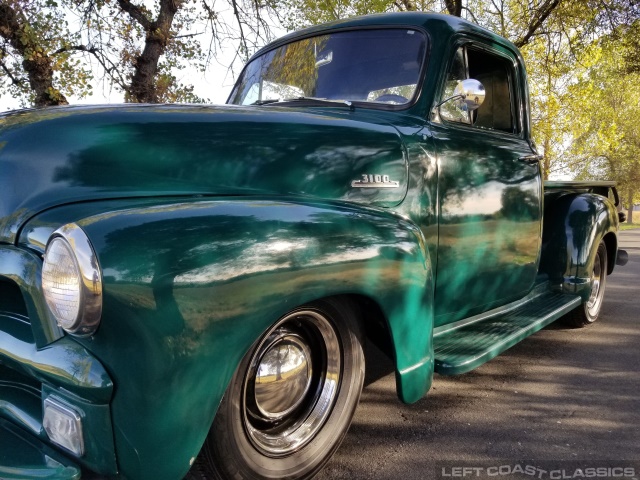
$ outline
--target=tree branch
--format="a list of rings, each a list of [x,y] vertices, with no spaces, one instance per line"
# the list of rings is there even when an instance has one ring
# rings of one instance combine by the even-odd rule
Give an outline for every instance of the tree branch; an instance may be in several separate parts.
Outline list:
[[[14,76],[10,70],[8,68],[4,62],[0,62],[0,66],[5,73],[9,78],[13,84],[21,87],[24,86],[24,82]]]
[[[115,64],[100,50],[94,47],[88,47],[84,45],[73,45],[60,48],[51,54],[53,55],[51,56],[73,51],[79,51],[88,53],[94,56],[105,72],[113,81],[116,84],[126,92],[128,92],[128,86],[124,79],[120,75],[116,76],[115,72],[119,74],[119,70]],[[107,66],[107,61],[111,65]]]
[[[147,32],[153,29],[153,24],[144,13],[143,9],[138,6],[131,3],[130,0],[118,0],[118,3],[121,9],[127,13]]]
[[[205,32],[197,32],[197,33],[178,35],[174,36],[175,39],[184,38],[188,38],[198,36],[203,34]]]
[[[54,71],[51,59],[47,53],[37,44],[37,40],[27,33],[28,21],[19,6],[15,9],[7,2],[0,2],[0,34],[22,59],[22,66],[29,80],[29,84],[35,95],[35,105],[39,107],[54,105],[65,105],[69,102],[60,91],[53,86]]]
[[[527,44],[548,17],[559,4],[561,0],[547,0],[539,9],[536,16],[532,19],[524,36],[514,42],[515,45],[519,48]]]
[[[58,54],[74,51],[81,51],[91,53],[95,53],[96,49],[93,47],[88,47],[84,45],[72,45],[74,46],[70,46],[62,47],[54,52],[53,51],[51,55],[60,55]]]
[[[462,6],[462,9],[468,12],[470,15],[474,23],[479,24],[479,22],[473,11],[466,6]]]
[[[237,0],[231,0],[232,5],[233,9],[233,13],[236,19],[238,25],[240,36],[240,42],[243,47],[245,51],[245,56],[247,56],[249,52],[246,37],[243,30],[243,23],[240,16],[238,7]]]

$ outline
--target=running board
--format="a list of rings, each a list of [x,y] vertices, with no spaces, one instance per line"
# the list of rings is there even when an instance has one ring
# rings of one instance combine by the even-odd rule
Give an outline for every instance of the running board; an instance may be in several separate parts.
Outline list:
[[[453,375],[465,373],[485,363],[581,304],[580,296],[550,291],[546,291],[514,309],[455,328],[450,329],[434,335],[435,372],[445,375]]]

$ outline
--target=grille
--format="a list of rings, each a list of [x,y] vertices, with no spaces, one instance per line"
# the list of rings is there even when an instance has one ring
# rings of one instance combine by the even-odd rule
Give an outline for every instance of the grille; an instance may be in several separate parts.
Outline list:
[[[0,280],[0,312],[8,314],[11,316],[18,317],[22,320],[29,322],[27,309],[21,292],[18,286],[13,282],[5,280]]]

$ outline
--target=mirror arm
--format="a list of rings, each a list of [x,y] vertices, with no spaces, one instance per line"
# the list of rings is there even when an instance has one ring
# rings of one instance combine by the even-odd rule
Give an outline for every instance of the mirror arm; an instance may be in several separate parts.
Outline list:
[[[442,105],[452,100],[459,99],[464,100],[467,96],[463,94],[458,94],[447,98],[443,100],[434,106],[431,111],[431,118],[438,123],[442,122],[440,118],[441,117],[440,108]]]
[[[464,100],[467,96],[463,94],[458,94],[447,98],[443,100],[437,104],[433,107],[433,110],[439,110],[442,105],[450,101],[455,99],[459,99]]]
[[[459,81],[454,91],[454,95],[443,100],[434,107],[431,112],[432,119],[437,122],[441,122],[441,106],[449,101],[457,99],[461,100],[461,109],[468,113],[469,124],[473,124],[471,113],[479,108],[484,101],[486,93],[482,83],[474,79],[467,79]]]

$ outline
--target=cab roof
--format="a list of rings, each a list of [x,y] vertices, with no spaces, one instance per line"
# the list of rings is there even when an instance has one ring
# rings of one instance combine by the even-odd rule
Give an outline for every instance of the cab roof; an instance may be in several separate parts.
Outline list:
[[[446,42],[448,38],[460,33],[473,34],[484,38],[489,41],[502,44],[517,52],[517,47],[510,41],[486,29],[464,19],[451,15],[426,12],[394,12],[351,17],[299,30],[286,35],[263,47],[252,56],[251,60],[280,45],[299,39],[332,31],[376,27],[403,27],[423,29],[432,35],[437,35],[441,42]]]

